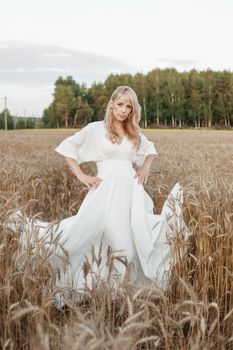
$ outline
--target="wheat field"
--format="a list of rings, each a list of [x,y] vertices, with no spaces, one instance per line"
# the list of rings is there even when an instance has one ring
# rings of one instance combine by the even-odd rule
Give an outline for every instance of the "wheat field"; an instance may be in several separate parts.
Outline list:
[[[58,310],[53,303],[57,288],[54,282],[56,273],[50,264],[48,256],[41,248],[36,254],[29,250],[24,263],[20,265],[18,255],[20,232],[13,233],[6,226],[9,215],[15,208],[20,209],[24,216],[38,217],[46,221],[58,220],[76,214],[88,190],[72,175],[63,158],[53,151],[60,141],[75,132],[74,130],[35,130],[0,132],[0,155],[1,159],[0,178],[0,236],[0,345],[2,349],[67,349],[71,350],[118,349],[124,350],[139,349],[177,349],[181,350],[220,349],[233,349],[233,149],[233,133],[228,131],[182,130],[151,130],[145,131],[146,136],[154,142],[159,155],[152,165],[149,180],[145,188],[153,200],[156,213],[160,213],[163,204],[170,190],[177,181],[181,184],[184,190],[184,214],[185,220],[192,233],[188,242],[174,241],[174,253],[177,257],[177,264],[173,266],[170,283],[167,290],[162,292],[153,281],[150,285],[134,285],[126,280],[113,290],[112,284],[104,283],[88,291],[85,301],[78,303],[71,302],[64,309]],[[84,163],[82,169],[93,176],[96,172],[95,163]],[[186,254],[180,257],[180,246],[185,244]]]

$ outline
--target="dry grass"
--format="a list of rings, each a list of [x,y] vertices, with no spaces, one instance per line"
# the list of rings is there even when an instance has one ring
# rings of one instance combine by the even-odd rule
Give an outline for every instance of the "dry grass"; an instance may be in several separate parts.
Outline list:
[[[219,131],[148,131],[147,136],[155,141],[159,156],[151,168],[150,180],[146,189],[154,201],[156,212],[160,211],[168,193],[177,181],[183,186],[185,197],[184,211],[186,222],[194,234],[187,243],[187,255],[179,259],[173,270],[169,289],[164,293],[159,290],[154,282],[148,286],[133,285],[126,280],[115,289],[107,283],[88,291],[86,301],[78,304],[71,301],[67,308],[60,311],[55,308],[53,302],[57,289],[55,285],[56,272],[50,263],[49,252],[41,247],[40,241],[36,253],[29,246],[25,257],[18,254],[20,232],[13,234],[3,226],[10,211],[19,207],[25,215],[37,215],[44,220],[50,221],[67,217],[76,213],[87,191],[71,174],[62,158],[53,151],[54,147],[72,132],[51,130],[52,131],[26,131],[0,132],[1,167],[0,198],[1,241],[0,246],[0,345],[2,349],[122,349],[233,349],[233,337],[233,229],[233,136],[231,132]],[[94,175],[96,169],[93,163],[82,165],[83,170]],[[174,253],[178,256],[180,243],[177,239]]]

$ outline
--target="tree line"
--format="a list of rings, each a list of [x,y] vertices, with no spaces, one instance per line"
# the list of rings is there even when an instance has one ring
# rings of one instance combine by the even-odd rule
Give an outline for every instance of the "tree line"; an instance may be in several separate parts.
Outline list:
[[[160,69],[156,68],[146,74],[138,73],[134,75],[128,74],[110,74],[104,82],[95,82],[88,88],[84,83],[80,84],[75,81],[72,76],[60,77],[55,81],[54,86],[53,99],[51,103],[43,112],[42,120],[36,125],[48,128],[73,127],[81,127],[92,121],[103,120],[108,101],[113,91],[120,85],[127,85],[133,88],[137,95],[142,109],[141,126],[146,127],[186,127],[229,128],[233,127],[233,74],[230,70],[218,71],[214,71],[210,69],[202,71],[198,71],[194,69],[188,72],[179,72],[173,68]],[[3,112],[0,116],[0,129],[2,126]],[[26,125],[25,120],[18,122],[21,126]]]
[[[7,108],[6,112],[7,118],[7,130],[20,129],[32,129],[38,127],[44,127],[44,125],[41,118],[29,117],[17,116],[11,115],[10,111]],[[5,110],[3,110],[0,114],[0,129],[5,129]]]
[[[85,84],[80,85],[70,76],[64,78],[60,77],[56,80],[52,103],[44,111],[42,118],[45,126],[50,127],[76,127],[81,126],[89,122],[103,119],[107,104],[110,96],[117,86],[122,85],[128,85],[132,87],[137,94],[142,110],[142,123],[145,127],[149,126],[190,127],[233,127],[233,73],[227,70],[221,71],[214,71],[210,69],[203,71],[192,70],[188,72],[178,72],[175,68],[159,69],[153,70],[146,74],[138,73],[134,75],[128,74],[110,74],[103,83],[93,83],[89,89]]]

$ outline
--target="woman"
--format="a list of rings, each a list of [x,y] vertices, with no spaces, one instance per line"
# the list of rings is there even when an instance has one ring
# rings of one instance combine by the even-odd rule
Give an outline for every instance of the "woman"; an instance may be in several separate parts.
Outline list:
[[[141,109],[136,95],[132,88],[125,86],[120,86],[113,93],[109,101],[104,120],[90,123],[72,136],[68,137],[56,148],[57,152],[64,156],[73,173],[89,190],[77,214],[61,221],[55,228],[55,232],[60,233],[60,240],[69,260],[69,271],[63,271],[61,262],[54,257],[54,264],[62,270],[58,284],[64,286],[71,282],[80,292],[87,284],[90,288],[94,280],[93,276],[106,280],[109,276],[109,248],[112,256],[112,276],[124,278],[127,270],[130,281],[143,282],[156,278],[162,287],[166,280],[165,276],[171,261],[171,248],[168,242],[168,235],[178,233],[186,228],[182,218],[182,190],[179,184],[175,185],[163,207],[162,213],[158,215],[153,214],[153,201],[145,191],[143,185],[147,183],[150,167],[157,154],[154,144],[145,137],[139,126]],[[91,176],[83,172],[79,164],[89,161],[95,161],[97,166],[97,176]],[[40,236],[44,236],[49,224],[37,221]],[[133,164],[137,166],[137,170],[133,169]],[[61,249],[57,255],[63,254]]]

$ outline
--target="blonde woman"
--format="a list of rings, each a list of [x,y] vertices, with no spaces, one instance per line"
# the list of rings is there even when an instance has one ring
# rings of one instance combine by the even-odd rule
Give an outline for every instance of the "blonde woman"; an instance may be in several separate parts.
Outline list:
[[[143,185],[147,183],[151,165],[157,154],[153,141],[148,140],[139,127],[141,111],[136,94],[133,89],[127,86],[119,86],[113,93],[108,103],[104,120],[90,123],[74,134],[63,141],[56,149],[59,154],[63,155],[75,176],[88,188],[88,192],[77,214],[61,221],[55,229],[61,234],[61,242],[69,260],[69,270],[60,274],[59,285],[64,286],[71,282],[80,293],[86,284],[91,288],[95,275],[104,280],[108,279],[109,257],[109,248],[113,256],[112,275],[121,280],[126,276],[133,282],[148,282],[155,278],[162,287],[166,281],[166,274],[169,270],[172,255],[170,246],[168,242],[168,235],[177,233],[185,228],[182,216],[182,189],[177,182],[172,190],[159,215],[153,213],[153,201],[144,189]],[[88,161],[95,161],[97,168],[97,176],[92,176],[83,172],[79,165]],[[40,223],[39,232],[42,236],[47,227],[46,223]],[[97,258],[101,255],[101,259],[93,259],[93,251]],[[57,259],[53,262],[61,268]]]

